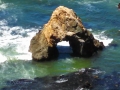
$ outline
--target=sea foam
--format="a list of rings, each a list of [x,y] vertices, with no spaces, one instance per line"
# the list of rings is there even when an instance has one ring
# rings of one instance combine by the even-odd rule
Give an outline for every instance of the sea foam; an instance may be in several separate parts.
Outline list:
[[[104,45],[107,46],[113,41],[113,39],[108,37],[105,35],[104,36],[105,31],[103,31],[97,34],[93,33],[94,37],[101,42],[103,42]]]
[[[5,20],[1,20],[0,23],[0,27],[1,25],[0,30],[0,58],[1,58],[0,62],[3,62],[10,59],[13,60],[11,59],[22,60],[32,60],[31,55],[31,54],[32,53],[28,52],[31,38],[35,35],[38,29],[36,28],[31,28],[25,29],[20,26],[11,27],[7,26],[7,21]],[[39,28],[41,28],[40,26]]]
[[[0,63],[5,62],[7,59],[7,57],[1,54],[1,51],[0,54]]]
[[[113,41],[113,39],[108,37],[105,35],[104,36],[105,31],[100,32],[98,34],[94,33],[93,34],[94,38],[100,41],[101,43],[102,41],[104,45],[107,46]],[[68,41],[61,41],[63,42],[59,42],[57,45],[58,51],[61,53],[72,53],[72,50],[70,46]],[[91,29],[87,29],[92,32],[94,30]]]
[[[101,32],[97,34],[95,33],[93,33],[93,36],[96,38],[94,39],[98,39],[101,43],[102,41],[106,47],[107,46],[113,41],[113,39],[108,37],[104,35],[104,31]],[[61,46],[69,46],[69,42],[67,41],[63,41],[61,42],[60,42],[56,45]],[[87,29],[92,32],[94,30],[91,29]]]
[[[7,4],[3,3],[4,4],[0,4],[0,10],[6,9],[7,8]]]

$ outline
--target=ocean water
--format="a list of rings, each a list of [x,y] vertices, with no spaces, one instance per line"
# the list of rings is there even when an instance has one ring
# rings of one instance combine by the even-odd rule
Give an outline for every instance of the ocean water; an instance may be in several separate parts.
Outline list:
[[[117,6],[120,1],[118,0],[0,0],[0,88],[4,87],[6,84],[4,83],[8,80],[23,79],[23,78],[27,79],[31,79],[36,77],[40,77],[48,75],[58,75],[76,71],[81,68],[89,68],[94,67],[99,69],[108,73],[115,71],[119,71],[120,63],[120,9],[117,8]],[[31,38],[40,30],[42,29],[43,25],[47,23],[53,11],[60,5],[61,5],[65,6],[74,10],[81,19],[85,27],[92,32],[95,38],[98,39],[103,42],[106,47],[105,49],[92,57],[88,58],[79,58],[75,57],[73,58],[68,54],[72,52],[68,42],[62,42],[58,43],[58,47],[60,54],[59,59],[54,61],[41,63],[32,61],[31,54],[32,53],[28,52],[29,47]]]

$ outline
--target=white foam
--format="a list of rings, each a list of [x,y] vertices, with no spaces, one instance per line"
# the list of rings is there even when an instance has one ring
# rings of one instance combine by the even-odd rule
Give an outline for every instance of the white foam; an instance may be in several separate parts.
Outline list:
[[[103,32],[99,32],[98,34],[93,33],[93,35],[95,38],[96,39],[100,41],[101,43],[102,41],[104,45],[107,46],[114,40],[111,38],[109,38],[106,36],[104,34],[105,31],[101,31]],[[72,53],[72,50],[70,46],[68,41],[62,41],[63,42],[59,42],[57,45],[57,46],[59,53]],[[92,32],[94,30],[91,29],[87,29]]]
[[[104,34],[105,31],[102,32],[98,34],[93,34],[95,38],[101,42],[103,42],[104,45],[107,46],[114,40],[111,38],[109,38],[106,36]]]
[[[1,20],[0,23],[0,47],[1,50],[0,55],[1,60],[0,62],[3,62],[10,59],[14,59],[27,60],[32,60],[31,55],[31,54],[32,53],[28,52],[31,38],[35,35],[38,29],[34,28],[25,29],[19,26],[13,27],[11,27],[7,26],[7,21],[5,20]],[[6,50],[6,53],[5,51],[1,51],[7,48],[12,48],[14,49],[9,49],[13,51]],[[5,55],[2,54],[5,53]],[[16,53],[11,53],[14,52]]]
[[[4,19],[0,21],[0,26],[3,26],[7,24],[7,21]]]
[[[7,8],[7,4],[3,3],[4,4],[0,4],[0,9],[6,9]]]
[[[69,42],[67,41],[62,41],[57,44],[59,46],[69,46]]]
[[[56,83],[60,83],[67,82],[69,80],[67,79],[62,78],[62,79],[56,81]]]
[[[28,54],[20,55],[15,55],[14,58],[21,60],[32,60],[32,56],[31,58],[32,54],[30,53],[26,53]]]
[[[97,34],[93,33],[93,36],[98,40],[101,42],[103,42],[105,46],[108,46],[113,40],[113,39],[106,36],[104,34],[105,31],[103,31]],[[65,41],[61,41],[63,42],[60,42],[56,45],[61,46],[69,46],[69,42]],[[90,31],[94,31],[92,29],[88,29]]]
[[[93,31],[91,28],[87,30],[92,31]]]
[[[0,63],[5,62],[7,60],[6,56],[5,56],[0,53]]]
[[[70,46],[68,41],[62,41],[58,43],[57,46],[59,53],[72,53],[72,50]]]

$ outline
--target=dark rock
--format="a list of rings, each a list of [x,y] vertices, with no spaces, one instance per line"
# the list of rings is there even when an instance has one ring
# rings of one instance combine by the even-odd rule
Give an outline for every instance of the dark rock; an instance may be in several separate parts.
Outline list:
[[[27,79],[21,79],[9,81],[7,81],[7,86],[1,89],[2,90],[78,90],[82,88],[87,89],[92,89],[93,87],[93,83],[94,79],[93,74],[95,71],[95,69],[81,69],[81,70],[65,75],[56,76],[50,77],[48,76],[40,78],[41,77],[34,78],[33,80]]]
[[[33,79],[21,79],[8,81],[6,82],[6,86],[1,89],[2,90],[120,90],[120,72],[115,71],[111,73],[108,74],[103,71],[101,71],[97,69],[85,69],[83,68],[78,71],[63,75],[57,76],[49,76],[41,77],[37,77]]]
[[[120,72],[115,71],[109,74],[104,74],[100,77],[99,78],[94,80],[94,86],[98,86],[93,88],[96,90],[120,90]]]

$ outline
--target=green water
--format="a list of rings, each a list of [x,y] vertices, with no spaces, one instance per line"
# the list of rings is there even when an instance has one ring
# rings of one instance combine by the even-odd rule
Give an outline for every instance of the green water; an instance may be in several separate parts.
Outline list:
[[[7,84],[4,81],[19,79],[32,79],[36,77],[51,76],[64,74],[78,70],[81,68],[84,68],[91,67],[91,60],[89,59],[79,58],[81,59],[77,58],[70,58],[72,59],[56,60],[57,61],[43,62],[28,61],[16,60],[10,60],[1,64],[0,67],[0,82],[1,80],[0,85],[2,87]]]

